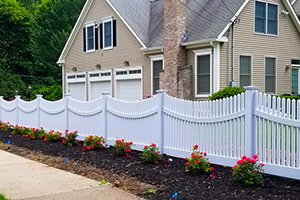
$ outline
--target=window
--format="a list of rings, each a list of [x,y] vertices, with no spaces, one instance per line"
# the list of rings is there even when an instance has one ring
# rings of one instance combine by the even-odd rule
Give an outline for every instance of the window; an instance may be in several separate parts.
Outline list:
[[[106,49],[112,49],[115,45],[116,47],[116,20],[112,20],[114,19],[112,17],[102,18],[102,22],[100,25],[100,48],[105,50]]]
[[[83,48],[84,52],[92,52],[98,49],[98,29],[95,25],[94,22],[92,22],[85,24],[85,27],[83,29]]]
[[[300,60],[292,59],[291,64],[292,69],[291,72],[291,90],[292,94],[300,94]]]
[[[251,84],[251,56],[240,56],[239,69],[239,85],[242,89],[245,86],[250,86]]]
[[[266,57],[265,60],[265,91],[266,93],[270,93],[275,94],[276,92],[276,58],[270,58]]]
[[[195,89],[196,97],[206,97],[211,94],[211,83],[212,79],[211,75],[211,61],[212,57],[211,54],[211,50],[202,50],[198,51],[194,51],[195,53]]]
[[[151,82],[151,94],[156,94],[156,91],[160,89],[159,86],[159,73],[164,67],[163,59],[163,55],[158,55],[154,56],[150,56],[151,60],[152,81]]]
[[[256,1],[255,4],[255,31],[256,33],[260,33],[274,35],[278,35],[278,5],[273,4],[264,2]]]

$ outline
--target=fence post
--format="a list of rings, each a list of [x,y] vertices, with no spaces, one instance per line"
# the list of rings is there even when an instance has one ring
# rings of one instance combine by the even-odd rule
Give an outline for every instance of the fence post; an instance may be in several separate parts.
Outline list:
[[[255,93],[258,91],[259,87],[253,86],[246,86],[244,87],[245,91],[245,152],[246,156],[250,157],[250,156],[254,155],[255,151],[254,147],[256,146],[255,143],[258,142],[254,140],[255,137],[254,133],[254,117],[253,112],[255,105],[256,102]]]
[[[0,121],[2,121],[3,120],[2,115],[2,106],[3,96],[0,96]]]
[[[66,118],[66,129],[69,130],[69,108],[68,110],[69,103],[69,99],[71,95],[72,94],[68,93],[64,95],[65,100],[65,104]]]
[[[108,139],[107,124],[107,96],[111,93],[109,92],[104,92],[100,93],[103,95],[103,123],[102,121],[104,133],[105,143],[105,148],[109,148]]]
[[[37,107],[38,117],[38,121],[37,119],[38,123],[37,128],[40,129],[41,127],[41,121],[40,117],[41,119],[40,114],[40,101],[43,95],[38,94],[36,95],[37,99]]]
[[[165,96],[167,92],[167,90],[157,90],[156,92],[158,95],[158,119],[159,129],[159,133],[161,137],[159,146],[161,154],[165,153],[164,152],[164,125],[163,112],[164,106]]]
[[[16,124],[19,125],[19,110],[18,105],[19,107],[19,102],[21,95],[17,95],[15,96],[16,104]]]

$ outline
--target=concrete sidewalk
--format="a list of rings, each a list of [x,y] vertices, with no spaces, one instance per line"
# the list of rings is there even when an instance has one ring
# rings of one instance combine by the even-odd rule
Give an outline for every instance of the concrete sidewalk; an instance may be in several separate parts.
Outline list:
[[[19,199],[30,200],[79,200],[84,199],[95,200],[99,200],[103,199],[108,200],[135,200],[142,199],[134,195],[113,187],[106,185],[99,186],[97,181],[93,180],[61,170],[33,161],[21,157],[4,151],[0,150],[0,193],[2,193],[8,198],[15,200]]]

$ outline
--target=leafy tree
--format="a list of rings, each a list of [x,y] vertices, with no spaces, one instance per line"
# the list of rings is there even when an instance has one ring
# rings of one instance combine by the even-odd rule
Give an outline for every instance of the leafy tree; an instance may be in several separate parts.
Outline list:
[[[31,94],[31,96],[30,100],[34,100],[35,99],[37,94],[39,94],[43,95],[43,98],[50,101],[54,101],[58,100],[62,98],[62,87],[59,85],[54,85],[52,86],[46,86],[39,89],[34,90]]]
[[[36,74],[40,76],[46,74],[54,80],[57,84],[61,84],[61,68],[56,63],[72,30],[72,28],[75,24],[78,17],[84,4],[85,0],[42,0],[42,3],[38,5],[35,11],[33,19],[32,40],[32,48],[36,62],[35,68]]]

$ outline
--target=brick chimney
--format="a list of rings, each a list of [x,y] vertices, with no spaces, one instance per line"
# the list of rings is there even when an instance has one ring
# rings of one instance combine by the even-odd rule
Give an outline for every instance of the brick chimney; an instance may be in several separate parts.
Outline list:
[[[186,30],[186,0],[164,0],[164,72],[160,73],[160,89],[168,89],[168,94],[175,97],[178,97],[178,85],[179,81],[178,74],[178,68],[186,66],[186,53],[185,48],[181,47],[181,40],[183,37]]]

